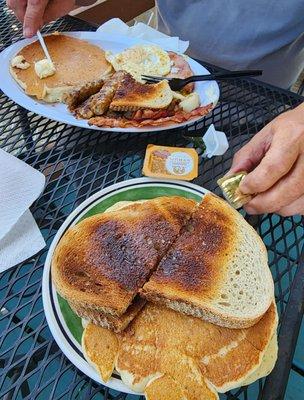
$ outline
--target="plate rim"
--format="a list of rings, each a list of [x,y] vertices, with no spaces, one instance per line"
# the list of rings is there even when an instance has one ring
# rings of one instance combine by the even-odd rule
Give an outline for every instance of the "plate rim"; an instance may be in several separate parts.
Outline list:
[[[198,185],[189,182],[173,180],[150,178],[143,177],[131,179],[116,183],[100,190],[89,197],[75,208],[64,221],[56,233],[49,247],[44,265],[42,280],[42,299],[44,312],[48,326],[55,341],[60,349],[72,364],[87,376],[102,385],[121,392],[136,395],[142,395],[142,393],[134,392],[125,385],[120,378],[113,377],[107,382],[103,382],[93,366],[91,366],[84,356],[79,354],[81,346],[74,343],[78,350],[74,349],[66,338],[68,329],[66,325],[58,304],[58,299],[54,294],[57,293],[51,281],[51,259],[57,244],[64,233],[69,226],[73,226],[82,216],[86,212],[90,210],[100,200],[111,196],[111,193],[115,193],[119,190],[127,189],[130,186],[134,186],[143,187],[144,185],[177,186],[203,196],[210,191]],[[61,322],[58,322],[57,317],[54,312],[55,309]],[[63,332],[60,328],[61,323]],[[72,342],[75,342],[74,336]],[[53,292],[53,298],[51,293]]]
[[[86,120],[78,120],[74,117],[72,121],[68,121],[63,113],[63,118],[56,118],[51,114],[52,110],[48,108],[40,110],[40,106],[49,105],[46,103],[40,102],[36,99],[28,96],[13,78],[9,72],[9,61],[12,55],[25,46],[36,40],[36,38],[18,40],[0,52],[0,75],[10,79],[0,79],[0,88],[6,96],[20,106],[35,114],[54,121],[79,128],[107,132],[126,133],[155,132],[167,130],[180,129],[203,120],[206,116],[200,116],[191,120],[166,126],[155,127],[129,128],[106,128],[89,125]],[[108,41],[128,46],[143,43],[149,44],[154,43],[138,38],[131,38],[120,35],[111,35],[104,33],[98,33],[90,31],[74,31],[72,32],[60,32],[63,34],[85,40],[92,40]],[[220,93],[219,86],[216,81],[210,81],[209,83],[214,85],[215,95],[214,94],[213,109],[219,101]],[[202,69],[201,74],[211,74],[206,68],[191,57],[187,56],[193,65]],[[17,90],[8,90],[13,84]]]

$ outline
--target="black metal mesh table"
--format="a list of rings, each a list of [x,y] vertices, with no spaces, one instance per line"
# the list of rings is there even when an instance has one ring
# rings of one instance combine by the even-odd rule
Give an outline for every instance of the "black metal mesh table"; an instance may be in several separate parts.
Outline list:
[[[46,119],[22,109],[0,92],[0,146],[44,173],[47,179],[45,190],[31,208],[48,246],[34,257],[0,275],[0,364],[1,368],[0,383],[0,396],[1,400],[16,399],[55,399],[128,399],[135,398],[106,389],[85,376],[66,359],[52,338],[45,319],[41,297],[41,280],[44,262],[49,245],[60,226],[72,210],[89,196],[101,189],[116,182],[140,176],[146,146],[150,143],[166,145],[184,145],[188,142],[184,136],[196,130],[202,132],[212,123],[229,136],[230,149],[224,156],[202,161],[200,165],[200,176],[194,182],[219,194],[215,180],[226,171],[236,150],[247,141],[263,126],[281,112],[298,104],[304,99],[299,96],[252,80],[235,80],[221,85],[221,96],[219,104],[204,121],[187,129],[155,133],[123,134],[80,129]],[[275,370],[267,379],[223,395],[222,399],[282,399],[290,369],[299,327],[303,312],[304,282],[303,247],[303,221],[302,217],[284,218],[274,215],[248,218],[261,235],[268,249],[270,266],[275,282],[276,299],[280,318],[280,354]],[[0,50],[21,38],[21,26],[0,0]],[[93,28],[75,19],[64,18],[44,30],[92,30]]]

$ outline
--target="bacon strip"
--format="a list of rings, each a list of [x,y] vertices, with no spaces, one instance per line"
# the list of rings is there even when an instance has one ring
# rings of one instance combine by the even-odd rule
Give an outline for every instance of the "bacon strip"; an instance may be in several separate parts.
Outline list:
[[[180,111],[173,115],[156,119],[133,120],[129,120],[125,118],[115,118],[103,116],[91,118],[88,122],[90,125],[94,125],[100,127],[115,127],[119,128],[136,127],[138,128],[148,126],[168,126],[177,123],[181,123],[195,118],[199,116],[203,116],[207,114],[211,111],[213,107],[213,103],[207,104],[209,105],[199,107],[192,111],[188,113],[183,111]]]
[[[190,66],[184,57],[184,56],[175,53],[170,51],[168,51],[168,56],[169,54],[170,59],[173,64],[172,69],[176,72],[171,72],[165,77],[172,78],[177,78],[184,79],[194,75],[192,70],[191,70]],[[193,92],[194,88],[194,83],[190,83],[184,87],[182,91],[182,93],[187,94]]]

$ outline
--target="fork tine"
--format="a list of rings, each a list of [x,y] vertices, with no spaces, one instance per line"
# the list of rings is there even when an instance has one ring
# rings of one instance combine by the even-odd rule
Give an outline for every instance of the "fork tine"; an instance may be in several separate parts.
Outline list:
[[[148,79],[156,81],[160,81],[166,79],[165,77],[160,77],[145,75],[141,75],[143,79]]]
[[[145,77],[143,77],[141,78],[147,81],[151,81],[158,82],[160,81],[157,79]]]
[[[159,83],[160,81],[153,80],[149,79],[144,79],[145,81],[145,83],[156,84],[154,83]]]

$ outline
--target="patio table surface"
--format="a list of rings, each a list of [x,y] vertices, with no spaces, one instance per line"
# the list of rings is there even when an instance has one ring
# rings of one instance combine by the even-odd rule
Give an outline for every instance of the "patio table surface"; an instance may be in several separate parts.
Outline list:
[[[251,79],[235,79],[220,84],[221,95],[218,105],[204,120],[187,128],[148,133],[112,133],[79,128],[52,121],[21,108],[0,91],[0,147],[23,160],[46,175],[46,185],[44,191],[31,208],[33,214],[48,245],[39,254],[0,275],[0,400],[90,399],[99,400],[138,399],[138,397],[116,392],[94,382],[77,369],[63,354],[52,337],[45,319],[41,296],[41,280],[45,258],[50,244],[60,226],[70,213],[84,200],[101,189],[117,182],[142,176],[141,172],[146,148],[149,143],[176,146],[184,146],[190,143],[186,136],[204,132],[211,123],[227,134],[230,146],[224,156],[200,160],[199,177],[193,182],[220,195],[216,180],[228,170],[234,153],[262,127],[280,113],[301,103],[304,99],[297,95]],[[260,400],[283,399],[289,377],[289,383],[285,399],[300,399],[304,392],[303,377],[304,364],[303,355],[304,335],[303,328],[295,355],[293,359],[303,312],[304,289],[303,218],[299,216],[285,218],[275,215],[264,215],[257,217],[245,216],[260,234],[268,250],[269,264],[275,283],[275,294],[280,318],[279,333],[279,358],[272,375],[249,386],[221,395],[220,399]],[[0,0],[0,51],[21,38],[23,30],[3,1]],[[64,31],[95,30],[95,28],[75,18],[66,17],[44,28],[44,33],[57,30]],[[216,67],[203,63],[209,70],[218,71]]]

